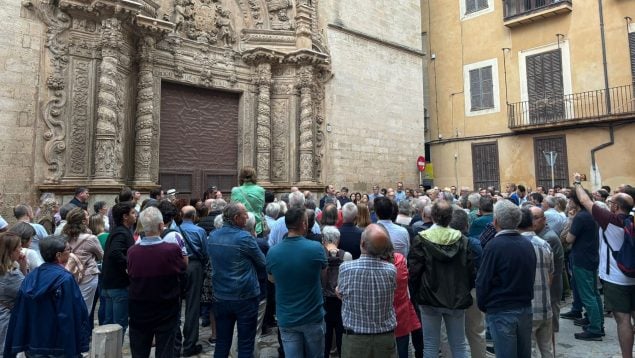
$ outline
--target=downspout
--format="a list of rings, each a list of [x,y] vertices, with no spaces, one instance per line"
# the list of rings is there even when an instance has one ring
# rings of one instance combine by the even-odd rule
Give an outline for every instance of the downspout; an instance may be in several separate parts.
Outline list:
[[[602,186],[599,170],[597,166],[596,157],[595,155],[597,151],[601,150],[614,144],[614,128],[613,124],[609,124],[609,134],[610,138],[608,142],[599,145],[591,149],[591,158],[592,164],[591,168],[592,182],[593,189],[596,190]]]
[[[607,114],[611,114],[612,112],[609,89],[608,70],[606,48],[603,12],[603,0],[598,0],[599,12],[600,29],[601,39],[602,52],[603,62],[604,80],[605,84],[605,99],[607,111]]]
[[[612,112],[610,97],[608,75],[608,71],[604,25],[603,8],[603,0],[598,0],[600,29],[604,75],[605,89],[605,98],[607,113],[609,116]],[[601,150],[614,144],[614,128],[613,124],[609,124],[609,132],[610,140],[591,149],[591,159],[592,163],[591,167],[592,183],[593,189],[596,190],[601,186],[601,178],[595,155],[597,151]]]

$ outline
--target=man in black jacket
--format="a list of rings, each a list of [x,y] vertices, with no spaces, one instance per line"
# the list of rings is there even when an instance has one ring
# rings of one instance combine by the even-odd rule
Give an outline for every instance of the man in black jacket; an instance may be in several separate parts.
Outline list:
[[[112,208],[112,212],[115,226],[111,231],[107,239],[105,246],[102,269],[102,287],[106,305],[104,324],[118,324],[122,326],[125,332],[128,325],[128,294],[129,278],[127,272],[127,251],[135,243],[132,234],[132,227],[136,223],[137,215],[133,202],[127,201],[118,203]]]

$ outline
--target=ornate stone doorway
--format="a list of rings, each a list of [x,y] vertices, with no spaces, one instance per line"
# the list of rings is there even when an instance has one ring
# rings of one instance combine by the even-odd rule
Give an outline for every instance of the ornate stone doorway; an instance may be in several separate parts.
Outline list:
[[[161,108],[159,164],[159,183],[164,189],[175,188],[184,197],[200,197],[209,186],[216,186],[225,193],[237,184],[239,100],[240,94],[206,89],[166,82],[161,83]]]

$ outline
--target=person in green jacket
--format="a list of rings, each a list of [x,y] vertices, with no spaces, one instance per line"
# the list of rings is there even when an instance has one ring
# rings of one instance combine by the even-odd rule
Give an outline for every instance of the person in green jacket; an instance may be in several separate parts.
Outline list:
[[[240,202],[246,207],[247,211],[253,213],[256,219],[256,234],[261,237],[268,233],[263,224],[263,213],[265,198],[265,190],[260,186],[256,184],[257,181],[256,170],[252,167],[247,166],[242,168],[239,174],[239,180],[240,186],[232,188],[231,195],[231,202]]]

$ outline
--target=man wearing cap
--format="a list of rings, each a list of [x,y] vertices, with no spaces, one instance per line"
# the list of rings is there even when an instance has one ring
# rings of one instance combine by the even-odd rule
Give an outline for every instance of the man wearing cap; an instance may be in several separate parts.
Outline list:
[[[171,189],[169,189],[166,193],[167,197],[167,201],[168,200],[174,203],[174,202],[176,199],[177,191],[173,188]]]

